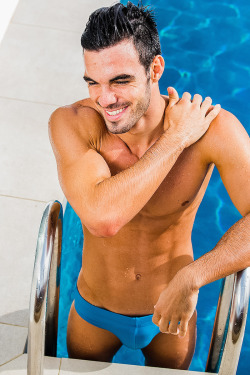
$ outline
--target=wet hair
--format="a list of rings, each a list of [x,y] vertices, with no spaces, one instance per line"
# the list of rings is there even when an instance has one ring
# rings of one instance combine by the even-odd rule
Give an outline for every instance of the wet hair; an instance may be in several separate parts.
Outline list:
[[[141,5],[136,6],[129,1],[125,7],[122,3],[117,3],[112,6],[100,8],[91,14],[81,38],[81,44],[84,50],[96,51],[113,46],[122,41],[127,39],[132,40],[139,56],[139,61],[144,67],[147,73],[155,56],[161,54],[161,49],[157,27],[154,16],[151,10]]]

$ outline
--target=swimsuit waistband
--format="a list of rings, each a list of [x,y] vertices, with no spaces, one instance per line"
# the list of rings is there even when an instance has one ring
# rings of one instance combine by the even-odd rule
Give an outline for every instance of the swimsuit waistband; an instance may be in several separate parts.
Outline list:
[[[140,325],[146,325],[153,321],[152,320],[153,314],[146,315],[140,316],[129,316],[113,312],[104,308],[96,306],[90,303],[83,298],[79,292],[77,287],[76,287],[74,295],[75,305],[79,306],[81,310],[83,310],[91,314],[93,314],[93,319],[95,315],[95,313],[99,315],[102,314],[102,316],[112,320],[112,318],[116,319],[119,317],[120,320],[123,320],[124,324],[134,325],[137,322],[135,321],[140,322]]]

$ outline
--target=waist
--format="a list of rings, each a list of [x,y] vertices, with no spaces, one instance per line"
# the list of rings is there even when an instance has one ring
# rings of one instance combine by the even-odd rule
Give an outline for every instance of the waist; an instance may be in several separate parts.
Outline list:
[[[124,315],[145,315],[152,314],[154,310],[154,306],[158,299],[160,294],[169,283],[178,271],[186,265],[192,262],[192,256],[183,256],[183,257],[170,261],[162,258],[160,262],[152,262],[151,266],[143,267],[143,260],[140,265],[129,267],[123,261],[123,266],[119,265],[118,269],[110,265],[106,266],[106,261],[99,260],[99,266],[93,267],[93,263],[84,262],[78,280],[78,288],[81,295],[92,304]]]
[[[79,309],[84,311],[95,316],[97,312],[99,316],[101,313],[104,318],[106,317],[109,319],[117,319],[117,317],[120,317],[125,322],[129,325],[134,323],[132,322],[136,320],[136,318],[140,318],[140,322],[143,323],[147,324],[152,321],[152,318],[153,314],[137,315],[127,315],[118,313],[99,306],[93,304],[86,300],[80,293],[77,287],[76,288],[74,294],[75,308],[77,305]]]
[[[81,295],[92,304],[126,315],[145,315],[153,313],[153,306],[157,301],[161,292],[168,284],[174,276],[181,268],[193,261],[192,245],[190,236],[179,236],[179,240],[173,240],[172,236],[168,235],[153,237],[149,242],[149,236],[136,231],[134,238],[129,231],[128,236],[120,234],[110,238],[99,238],[92,236],[84,236],[84,243],[82,263],[82,268],[78,280],[78,287]]]

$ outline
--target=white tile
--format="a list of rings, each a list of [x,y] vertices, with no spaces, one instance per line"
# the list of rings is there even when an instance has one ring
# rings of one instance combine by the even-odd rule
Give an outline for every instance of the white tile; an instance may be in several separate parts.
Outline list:
[[[66,105],[88,96],[88,92],[87,87],[83,80],[84,69],[82,53],[82,48],[80,44],[80,37],[77,33],[61,31],[39,27],[16,24],[10,24],[0,48],[0,96],[56,105]]]
[[[7,364],[0,367],[0,371],[1,375],[27,375],[27,356],[28,355],[24,354],[23,355],[13,360]],[[45,357],[44,364],[44,375],[58,375],[59,373],[60,361],[62,361],[58,358]]]
[[[93,11],[101,7],[111,5],[115,3],[115,0],[76,0],[72,1],[64,0],[45,0],[41,1],[37,0],[20,0],[12,22],[17,23],[21,23],[46,27],[50,27],[63,30],[75,31],[79,33],[82,33],[89,16]]]
[[[0,96],[59,105],[69,104],[88,96],[88,90],[82,78],[84,69],[80,39],[90,12],[100,7],[112,4],[113,0],[100,0],[96,1],[86,0],[76,0],[72,3],[67,0],[38,1],[28,0],[20,0],[14,16],[14,22],[10,24],[0,48]]]
[[[0,311],[0,322],[2,322],[27,326],[28,313],[31,283],[35,255],[36,245],[40,223],[45,204],[26,200],[2,197],[0,195],[0,294],[1,298]]]
[[[27,308],[21,310],[17,310],[5,313],[5,309],[10,310],[14,307],[9,306],[8,307],[4,300],[3,306],[0,309],[0,314],[4,313],[2,314],[4,315],[0,315],[0,323],[11,324],[12,324],[23,327],[28,327],[29,311],[28,306],[27,304]],[[3,284],[0,289],[1,295],[6,295],[6,289],[8,293],[8,290]],[[14,306],[15,310],[16,306]]]
[[[190,375],[194,374],[198,375],[202,373],[188,371],[158,368],[130,365],[92,361],[80,360],[67,359],[63,358],[61,364],[60,375],[72,375],[79,374],[90,375],[94,372],[98,372],[98,374],[103,375],[140,375]]]
[[[1,151],[0,166],[0,194],[45,201],[56,199],[62,201],[63,195],[58,181],[56,163],[49,140],[48,133],[48,120],[52,112],[56,107],[53,106],[0,98],[0,147]]]
[[[93,361],[79,360],[62,358],[61,366],[60,371],[60,375],[66,375],[79,374],[83,373],[86,375],[90,374],[94,372],[97,372],[102,375],[104,374],[108,374],[112,375],[112,371],[111,370],[112,364],[110,363]]]
[[[8,361],[19,355],[23,353],[24,348],[28,332],[27,328],[8,325],[6,324],[0,324],[0,365],[2,365]]]
[[[18,0],[8,0],[8,2],[4,1],[1,1],[0,4],[0,43],[2,39],[7,28],[12,17],[18,2]]]

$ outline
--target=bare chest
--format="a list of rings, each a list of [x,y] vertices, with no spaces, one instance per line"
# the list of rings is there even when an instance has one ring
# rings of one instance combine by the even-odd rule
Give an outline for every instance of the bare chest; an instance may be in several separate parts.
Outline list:
[[[198,206],[204,194],[212,173],[213,167],[208,165],[204,165],[201,160],[200,148],[193,145],[183,151],[172,168],[151,198],[141,211],[140,214],[146,217],[164,217],[176,214],[186,210],[189,206]],[[130,150],[124,142],[114,135],[103,140],[100,152],[107,163],[113,176],[122,171],[130,167],[138,161],[139,157]]]

